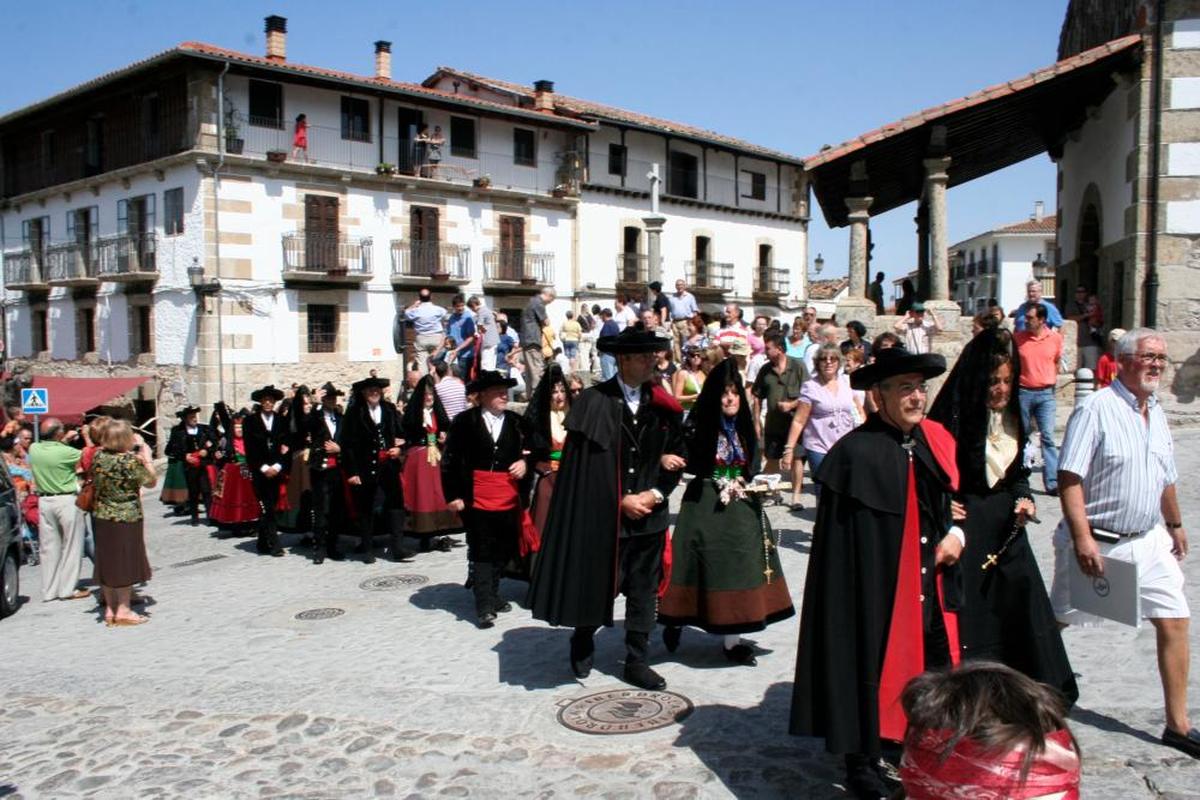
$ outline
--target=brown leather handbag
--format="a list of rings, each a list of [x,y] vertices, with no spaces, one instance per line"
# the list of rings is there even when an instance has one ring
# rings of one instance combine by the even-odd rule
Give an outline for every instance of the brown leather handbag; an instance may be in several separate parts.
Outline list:
[[[76,496],[75,505],[80,509],[86,512],[90,513],[94,511],[96,502],[96,490],[92,470],[89,470],[82,474],[83,482]]]

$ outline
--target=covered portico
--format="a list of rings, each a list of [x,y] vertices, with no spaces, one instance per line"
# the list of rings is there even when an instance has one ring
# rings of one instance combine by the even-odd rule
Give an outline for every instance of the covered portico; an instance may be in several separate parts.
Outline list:
[[[957,320],[960,311],[951,298],[947,219],[947,190],[1044,152],[1057,161],[1064,143],[1113,90],[1121,76],[1134,72],[1141,58],[1141,36],[1136,34],[1114,40],[1022,77],[911,115],[805,159],[804,164],[829,227],[850,227],[848,295],[838,304],[838,321],[857,319],[869,325],[875,318],[875,306],[865,297],[869,278],[868,247],[870,218],[913,201],[919,202],[916,216],[919,295],[947,321]]]

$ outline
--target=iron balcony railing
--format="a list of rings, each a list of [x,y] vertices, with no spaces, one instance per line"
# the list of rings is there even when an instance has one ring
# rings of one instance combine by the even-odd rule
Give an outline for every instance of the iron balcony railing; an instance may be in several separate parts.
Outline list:
[[[619,253],[616,259],[617,281],[624,283],[648,283],[650,279],[650,264],[648,255],[633,253]]]
[[[153,232],[122,234],[97,240],[97,273],[100,277],[117,278],[126,275],[157,272],[156,255],[156,236]]]
[[[733,288],[733,282],[734,264],[727,262],[719,262],[704,260],[685,261],[685,269],[686,281],[691,287],[703,290],[728,291]]]
[[[392,240],[390,246],[393,276],[437,278],[447,280],[468,280],[470,276],[470,247],[448,243],[404,240]]]
[[[530,252],[522,250],[494,249],[484,253],[484,279],[489,282],[496,281],[548,284],[553,282],[554,254],[549,252],[542,253]]]
[[[45,283],[41,266],[44,254],[36,254],[29,249],[4,253],[4,276],[6,286],[37,285]]]
[[[98,245],[94,242],[69,242],[48,247],[46,254],[46,276],[49,282],[98,279]]]
[[[370,237],[357,237],[334,234],[297,232],[284,234],[282,238],[284,256],[285,272],[323,273],[330,276],[369,276],[373,274],[372,265],[373,242]]]
[[[759,293],[784,295],[788,293],[790,286],[789,272],[785,269],[760,266],[757,270],[757,284],[756,289]]]

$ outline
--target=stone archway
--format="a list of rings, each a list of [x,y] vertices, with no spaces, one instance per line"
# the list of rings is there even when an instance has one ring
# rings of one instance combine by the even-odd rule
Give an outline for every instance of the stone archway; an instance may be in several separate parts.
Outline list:
[[[1095,184],[1089,184],[1082,197],[1076,248],[1076,264],[1075,275],[1077,283],[1085,285],[1090,291],[1100,294],[1103,301],[1112,301],[1111,293],[1101,293],[1099,281],[1100,275],[1100,250],[1103,242],[1100,192]],[[1068,295],[1060,298],[1060,303],[1065,303],[1072,297]]]

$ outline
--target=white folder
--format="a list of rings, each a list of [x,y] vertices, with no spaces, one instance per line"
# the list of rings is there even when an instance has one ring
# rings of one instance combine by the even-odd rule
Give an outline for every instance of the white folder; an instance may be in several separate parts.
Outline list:
[[[1139,628],[1141,623],[1139,577],[1136,563],[1111,557],[1101,556],[1104,566],[1103,575],[1094,577],[1083,574],[1077,559],[1072,558],[1069,587],[1071,606],[1076,610]]]

